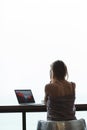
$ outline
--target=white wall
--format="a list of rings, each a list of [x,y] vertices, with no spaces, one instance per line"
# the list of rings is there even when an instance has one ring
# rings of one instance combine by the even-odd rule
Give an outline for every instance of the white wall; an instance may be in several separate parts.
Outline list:
[[[86,0],[82,1],[76,0],[60,0],[62,1],[54,0],[43,0],[45,1],[39,0],[7,0],[0,0],[0,90],[0,104],[16,104],[17,102],[14,92],[14,88],[30,88],[32,89],[36,99],[36,101],[42,101],[44,94],[44,86],[49,80],[49,70],[51,62],[58,59],[63,60],[66,64],[68,68],[69,72],[69,80],[76,82],[77,87],[76,98],[76,103],[86,103],[87,96],[86,92],[87,82],[87,61],[86,57],[87,53],[86,49],[87,37],[87,16],[86,18],[87,12],[87,4]],[[3,92],[5,97],[2,101]]]

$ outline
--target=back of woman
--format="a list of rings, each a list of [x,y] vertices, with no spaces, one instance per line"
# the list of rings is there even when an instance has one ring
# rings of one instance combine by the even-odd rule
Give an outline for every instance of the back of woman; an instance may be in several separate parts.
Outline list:
[[[50,120],[60,121],[65,120],[72,120],[76,119],[75,114],[75,108],[74,104],[75,100],[75,83],[70,82],[66,80],[65,79],[66,74],[64,73],[63,72],[63,77],[62,79],[60,75],[59,74],[59,72],[56,76],[55,71],[52,70],[56,68],[51,68],[51,74],[50,79],[51,77],[51,82],[45,86],[45,101],[47,108],[47,119]],[[61,62],[62,61],[57,61],[57,63]],[[66,66],[64,66],[65,68],[66,69]],[[57,64],[56,67],[58,66]],[[68,71],[64,71],[66,72]],[[58,78],[59,76],[59,80]]]

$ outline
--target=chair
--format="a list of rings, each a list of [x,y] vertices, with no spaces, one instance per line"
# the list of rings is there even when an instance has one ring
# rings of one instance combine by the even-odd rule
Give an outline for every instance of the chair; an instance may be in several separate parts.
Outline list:
[[[37,130],[86,130],[86,124],[84,119],[78,119],[80,120],[76,120],[64,121],[49,121],[39,120],[37,126]]]

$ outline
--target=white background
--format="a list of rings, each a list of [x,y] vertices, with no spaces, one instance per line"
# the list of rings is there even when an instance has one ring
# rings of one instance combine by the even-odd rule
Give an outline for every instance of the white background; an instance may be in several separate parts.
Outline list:
[[[69,80],[76,82],[76,103],[87,103],[87,94],[86,90],[87,86],[87,46],[86,48],[87,40],[87,0],[0,0],[0,104],[18,104],[14,93],[14,89],[22,88],[23,89],[27,89],[31,88],[35,96],[36,102],[43,100],[44,94],[44,88],[45,84],[49,82],[49,74],[50,64],[55,60],[63,60],[66,64],[68,68],[69,74]]]

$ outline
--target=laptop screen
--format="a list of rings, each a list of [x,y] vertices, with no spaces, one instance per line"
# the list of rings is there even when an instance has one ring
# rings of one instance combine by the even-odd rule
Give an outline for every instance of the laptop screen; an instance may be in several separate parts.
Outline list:
[[[27,90],[15,90],[16,96],[19,104],[28,103],[35,103],[35,101],[31,90],[29,89]]]

